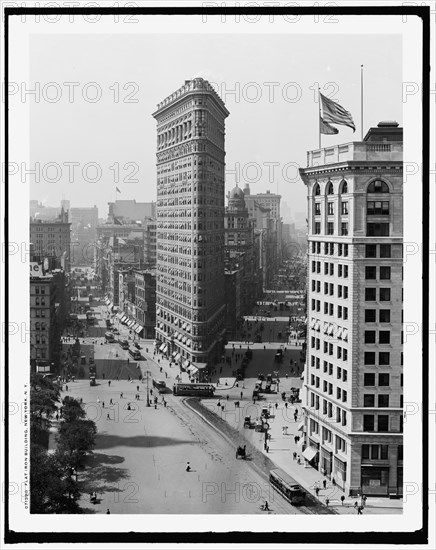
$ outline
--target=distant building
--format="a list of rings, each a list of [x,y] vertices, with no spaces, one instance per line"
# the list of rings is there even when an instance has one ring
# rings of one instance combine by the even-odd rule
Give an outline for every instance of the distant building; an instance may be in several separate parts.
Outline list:
[[[95,205],[94,207],[78,207],[70,208],[68,213],[71,224],[71,261],[73,265],[83,265],[92,264],[94,261],[95,245],[97,238],[98,214],[98,209]]]
[[[70,270],[71,225],[68,221],[68,214],[62,209],[58,219],[51,221],[44,221],[40,219],[31,218],[30,223],[30,243],[33,245],[34,255],[38,257],[41,263],[46,262],[45,269],[53,269],[62,268],[68,273]]]
[[[115,218],[126,223],[139,221],[143,222],[146,218],[151,218],[155,219],[156,215],[156,203],[152,202],[151,203],[141,202],[137,203],[135,199],[131,200],[118,200],[114,203],[112,202],[108,203],[109,207],[109,219],[114,220]]]
[[[190,368],[191,375],[203,379],[207,371],[221,355],[225,332],[224,273],[224,217],[225,119],[229,113],[221,99],[210,84],[200,77],[189,81],[158,105],[157,111],[153,115],[157,122],[157,292],[156,337],[162,350],[179,361],[184,368]]]
[[[46,206],[36,200],[29,200],[29,213],[30,217],[36,220],[50,221],[54,220],[60,216],[61,212],[61,206],[58,207]],[[65,211],[68,209],[64,209]]]
[[[307,152],[307,167],[299,171],[308,191],[308,321],[307,362],[304,375],[303,414],[306,448],[303,453],[307,461],[351,495],[401,495],[403,490],[403,183],[403,129],[396,123],[387,122],[370,129],[362,142],[352,142]]]
[[[225,266],[226,288],[226,328],[229,334],[234,334],[243,315],[250,313],[256,301],[262,294],[262,278],[259,263],[259,259],[254,244],[254,229],[249,219],[248,209],[245,204],[243,191],[237,186],[228,194],[228,205],[225,212]]]
[[[60,340],[68,311],[67,284],[65,273],[61,269],[43,273],[43,265],[31,262],[30,291],[30,357],[32,367],[35,371],[38,364],[47,364],[48,372],[57,372],[60,361]]]
[[[261,194],[251,195],[249,184],[246,184],[243,191],[244,195],[245,203],[248,209],[249,217],[252,221],[254,228],[262,233],[261,244],[262,242],[263,268],[263,285],[266,289],[272,284],[272,280],[282,260],[282,221],[280,211],[280,195],[270,193],[270,191]]]

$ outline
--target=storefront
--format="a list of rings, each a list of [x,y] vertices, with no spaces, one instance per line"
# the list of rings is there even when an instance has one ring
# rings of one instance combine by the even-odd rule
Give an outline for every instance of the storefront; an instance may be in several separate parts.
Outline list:
[[[343,489],[345,489],[347,478],[347,463],[341,460],[335,456],[334,459],[334,466],[333,475],[337,485]]]
[[[322,447],[321,448],[321,459],[320,470],[322,474],[327,476],[330,477],[332,472],[332,461],[333,453]]]
[[[303,455],[310,464],[310,465],[316,469],[318,469],[320,456],[319,453],[319,443],[316,442],[309,438],[308,443],[309,441],[309,446],[304,450]]]
[[[361,466],[361,489],[363,494],[370,495],[387,495],[389,486],[389,467],[369,466]]]

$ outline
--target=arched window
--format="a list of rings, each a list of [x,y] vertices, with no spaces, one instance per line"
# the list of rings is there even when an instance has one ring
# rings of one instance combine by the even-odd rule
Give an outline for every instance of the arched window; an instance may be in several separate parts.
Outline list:
[[[374,181],[370,183],[367,189],[367,193],[389,193],[389,188],[387,184],[384,181],[380,180],[374,180]]]
[[[332,195],[334,192],[333,188],[333,184],[330,180],[327,185],[327,190],[326,194],[328,195]]]
[[[340,192],[341,194],[345,194],[348,193],[348,184],[346,180],[344,178],[341,182],[340,187]]]
[[[313,195],[314,194],[316,196],[320,195],[320,187],[318,183],[316,183],[314,187]]]

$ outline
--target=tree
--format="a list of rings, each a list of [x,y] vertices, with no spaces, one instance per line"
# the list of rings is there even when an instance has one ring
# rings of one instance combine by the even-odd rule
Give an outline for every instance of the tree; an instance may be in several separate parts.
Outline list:
[[[51,425],[51,419],[57,410],[57,405],[60,399],[60,390],[58,385],[53,383],[51,380],[38,373],[32,373],[30,379],[30,409],[31,431],[31,441],[47,447],[48,443],[48,431]]]
[[[68,423],[74,422],[76,420],[83,419],[86,414],[81,405],[76,399],[66,396],[63,401],[63,405],[62,416],[63,420]]]
[[[43,448],[39,445],[31,444],[30,455],[31,455],[30,470],[30,507],[31,513],[47,514],[62,513],[82,513],[77,501],[80,495],[76,482],[71,475],[60,462],[56,454],[50,454]]]
[[[70,422],[62,421],[58,431],[57,441],[59,454],[64,454],[65,464],[70,466],[76,468],[80,465],[82,458],[87,451],[91,450],[95,443],[95,438],[97,431],[95,423],[90,420],[77,419]]]

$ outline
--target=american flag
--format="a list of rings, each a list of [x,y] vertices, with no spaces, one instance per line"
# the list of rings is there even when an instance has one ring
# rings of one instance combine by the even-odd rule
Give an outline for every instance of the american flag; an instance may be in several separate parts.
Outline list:
[[[351,114],[340,105],[327,97],[320,93],[320,95],[322,106],[322,116],[323,122],[327,123],[331,123],[341,125],[345,125],[351,128],[355,131],[355,125]]]
[[[331,125],[324,121],[322,117],[320,117],[320,133],[323,134],[330,135],[334,134],[338,134],[339,130]]]

